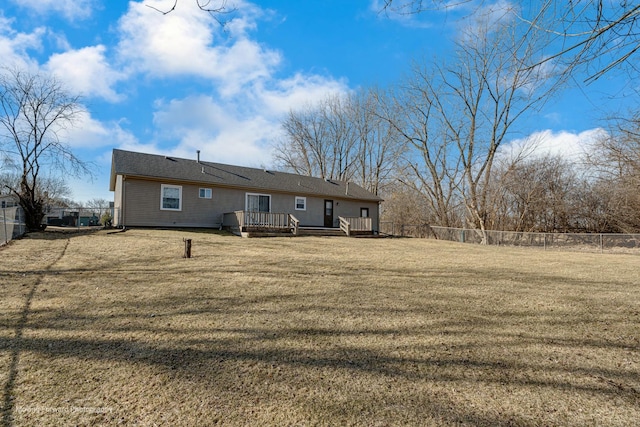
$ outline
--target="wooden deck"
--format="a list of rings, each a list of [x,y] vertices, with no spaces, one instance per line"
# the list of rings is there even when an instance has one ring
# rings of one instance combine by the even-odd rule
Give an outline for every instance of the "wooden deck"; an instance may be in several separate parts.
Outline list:
[[[340,217],[340,228],[313,227],[301,227],[298,220],[293,214],[258,212],[236,211],[224,214],[223,227],[238,235],[245,237],[302,236],[306,235],[339,236],[373,235],[372,223],[371,218],[350,217],[352,218]]]

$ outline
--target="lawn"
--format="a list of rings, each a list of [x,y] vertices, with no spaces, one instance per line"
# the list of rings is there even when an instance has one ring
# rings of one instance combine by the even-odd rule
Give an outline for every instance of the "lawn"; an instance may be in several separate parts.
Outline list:
[[[475,246],[421,239],[360,239],[315,237],[244,239],[223,234],[159,230],[133,230],[114,234],[33,234],[0,249],[0,386],[3,426],[62,425],[275,425],[476,425],[499,426],[576,425],[636,426],[640,417],[640,258],[636,255],[592,254]],[[185,237],[193,240],[193,258],[182,258]]]

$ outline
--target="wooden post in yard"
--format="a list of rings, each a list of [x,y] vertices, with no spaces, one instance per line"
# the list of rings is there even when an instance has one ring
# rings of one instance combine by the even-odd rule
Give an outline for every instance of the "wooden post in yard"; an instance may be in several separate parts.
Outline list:
[[[184,258],[191,258],[191,253],[192,239],[184,239],[185,245]]]

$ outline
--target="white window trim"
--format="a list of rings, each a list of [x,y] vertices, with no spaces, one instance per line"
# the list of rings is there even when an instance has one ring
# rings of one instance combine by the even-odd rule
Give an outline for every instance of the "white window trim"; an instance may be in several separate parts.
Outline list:
[[[212,189],[210,188],[199,188],[199,193],[198,191],[199,197],[199,198],[204,199],[212,199]],[[201,196],[201,191],[204,190],[205,192],[205,197]],[[208,192],[208,197],[207,195]]]
[[[161,184],[160,206],[160,210],[171,211],[181,211],[182,209],[182,186],[166,184]],[[179,205],[177,209],[175,208],[166,208],[163,206],[163,202],[164,196],[163,198],[165,188],[177,188],[179,192],[178,196],[179,198]]]
[[[248,202],[249,196],[267,196],[269,199],[269,212],[271,212],[272,198],[273,197],[269,194],[257,193],[245,193],[245,211],[248,211]]]
[[[306,201],[306,197],[299,196],[295,196],[294,201],[294,207],[296,211],[306,211],[306,207],[307,205]],[[298,208],[298,201],[299,199],[302,200],[304,206],[302,207],[304,208]]]

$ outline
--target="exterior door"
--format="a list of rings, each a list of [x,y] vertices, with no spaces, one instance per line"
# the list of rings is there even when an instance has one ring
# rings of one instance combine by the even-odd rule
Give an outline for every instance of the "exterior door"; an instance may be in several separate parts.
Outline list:
[[[324,211],[324,227],[331,228],[333,227],[333,200],[325,200],[324,202],[325,206]]]

